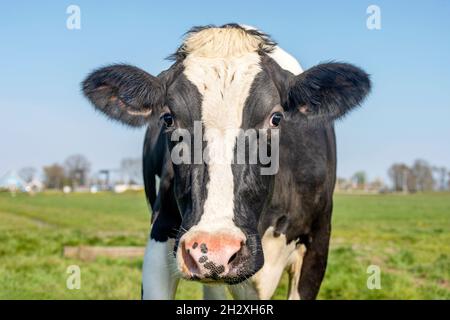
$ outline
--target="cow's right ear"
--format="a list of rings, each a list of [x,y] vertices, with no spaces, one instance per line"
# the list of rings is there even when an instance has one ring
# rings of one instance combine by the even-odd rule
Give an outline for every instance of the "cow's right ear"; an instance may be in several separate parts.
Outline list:
[[[150,116],[154,109],[162,106],[164,102],[165,92],[164,86],[160,79],[136,67],[128,65],[112,65],[93,71],[82,83],[82,90],[84,94],[92,103],[97,109],[105,114],[110,118],[131,126],[138,127],[147,124]]]

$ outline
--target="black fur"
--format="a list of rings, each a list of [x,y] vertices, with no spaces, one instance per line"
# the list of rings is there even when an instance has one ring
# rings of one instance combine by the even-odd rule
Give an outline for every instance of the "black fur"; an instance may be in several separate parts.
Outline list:
[[[326,121],[335,120],[345,115],[353,108],[360,105],[369,92],[371,87],[369,76],[362,70],[350,64],[344,63],[326,63],[318,65],[307,70],[294,78],[289,91],[289,109],[296,109],[309,120],[318,121]]]
[[[128,65],[118,65],[104,67],[96,70],[89,75],[82,83],[82,90],[84,94],[93,104],[97,109],[105,114],[110,118],[121,122],[131,126],[142,126],[148,123],[149,115],[143,115],[154,108],[162,106],[164,95],[164,87],[159,79],[138,68]]]

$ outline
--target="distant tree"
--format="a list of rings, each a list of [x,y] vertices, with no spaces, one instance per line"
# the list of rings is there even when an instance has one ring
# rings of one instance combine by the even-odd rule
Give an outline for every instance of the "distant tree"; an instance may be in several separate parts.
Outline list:
[[[32,167],[25,167],[19,170],[19,175],[24,181],[28,183],[32,181],[35,176],[37,172],[37,169]]]
[[[47,188],[54,189],[61,189],[63,186],[66,180],[65,171],[63,167],[61,165],[57,164],[53,164],[53,165],[43,167],[44,174],[45,178],[44,183]]]
[[[433,187],[435,183],[432,172],[432,167],[424,160],[419,159],[414,162],[414,163],[412,167],[412,171],[414,175],[416,180],[417,190],[420,191],[429,191],[433,190]]]
[[[388,174],[392,181],[393,185],[393,190],[399,192],[401,191],[405,193],[410,192],[416,192],[416,179],[411,169],[406,164],[400,163],[396,163],[391,166],[388,171]]]
[[[406,188],[407,192],[417,192],[417,179],[412,169],[410,168],[407,169],[406,178]]]
[[[76,154],[68,157],[64,162],[64,166],[66,173],[67,177],[72,185],[72,187],[83,186],[87,184],[88,174],[90,170],[91,165],[89,161],[88,161],[86,157],[80,154]]]
[[[142,171],[142,160],[139,158],[125,158],[121,161],[120,168],[123,175],[124,175],[123,178],[126,183],[133,184],[141,183],[143,174]]]
[[[367,181],[367,176],[365,172],[363,171],[358,171],[353,175],[352,180],[357,186],[359,188],[365,188]]]
[[[404,180],[403,168],[407,166],[403,164],[392,164],[388,171],[388,174],[392,182],[394,191],[401,191],[403,190]]]

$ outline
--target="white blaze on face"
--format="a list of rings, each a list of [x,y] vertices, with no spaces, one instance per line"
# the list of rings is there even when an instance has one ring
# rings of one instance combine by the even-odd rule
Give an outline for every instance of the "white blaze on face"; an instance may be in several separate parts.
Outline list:
[[[204,130],[204,139],[207,145],[206,154],[208,166],[209,181],[207,187],[207,197],[205,201],[203,214],[199,223],[195,228],[211,232],[225,229],[229,232],[242,232],[233,224],[234,208],[234,181],[231,165],[234,155],[234,149],[238,131],[241,126],[244,107],[252,84],[257,74],[261,71],[260,62],[260,57],[257,51],[259,43],[255,38],[238,29],[223,29],[213,28],[202,31],[188,39],[185,44],[189,53],[184,61],[184,75],[196,86],[203,98],[201,107]]]

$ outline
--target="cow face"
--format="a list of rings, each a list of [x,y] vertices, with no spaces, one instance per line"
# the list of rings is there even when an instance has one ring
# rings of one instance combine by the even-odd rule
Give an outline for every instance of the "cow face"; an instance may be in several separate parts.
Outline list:
[[[361,102],[371,87],[367,74],[348,64],[332,63],[319,65],[296,76],[280,67],[269,55],[276,45],[264,35],[254,30],[246,30],[233,24],[217,28],[199,28],[190,33],[175,55],[176,62],[171,68],[155,77],[135,67],[124,65],[114,65],[94,71],[83,83],[83,91],[97,109],[114,119],[132,126],[146,125],[152,115],[160,117],[166,132],[174,166],[174,187],[182,222],[174,250],[179,271],[188,279],[237,283],[251,276],[263,266],[264,258],[257,228],[259,217],[270,200],[276,169],[263,174],[263,169],[276,168],[276,156],[268,163],[257,156],[255,161],[249,161],[255,153],[262,149],[274,156],[285,117],[304,119],[299,124],[329,121],[339,118]]]

